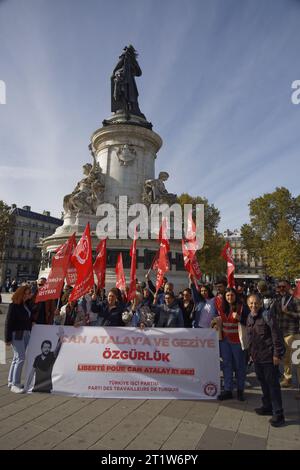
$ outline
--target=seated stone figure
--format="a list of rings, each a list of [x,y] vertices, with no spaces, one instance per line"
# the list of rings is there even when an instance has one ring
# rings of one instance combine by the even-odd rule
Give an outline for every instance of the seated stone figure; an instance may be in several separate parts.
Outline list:
[[[169,178],[169,174],[166,172],[160,172],[158,179],[154,179],[146,180],[144,184],[144,188],[142,197],[144,204],[159,203],[165,203],[172,204],[177,202],[177,195],[170,193],[166,190],[164,182]]]
[[[82,180],[78,182],[74,190],[71,194],[65,196],[63,203],[65,214],[76,214],[80,213],[85,214],[95,214],[97,209],[98,204],[102,201],[104,190],[104,181],[102,171],[98,163],[94,165],[88,163],[83,166],[83,172],[85,176]]]

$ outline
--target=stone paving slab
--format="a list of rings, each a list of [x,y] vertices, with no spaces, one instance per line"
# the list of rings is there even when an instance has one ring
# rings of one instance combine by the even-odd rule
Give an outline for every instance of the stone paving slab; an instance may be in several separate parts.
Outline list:
[[[239,426],[243,415],[243,411],[238,409],[238,410],[230,408],[226,408],[222,406],[220,406],[217,412],[211,422],[210,426],[220,429],[237,432]]]
[[[44,431],[34,437],[16,448],[18,450],[41,450],[39,449],[48,450],[53,449],[57,445],[64,441],[68,438],[68,435],[50,429],[45,431]]]
[[[238,433],[235,438],[232,447],[233,450],[264,450],[266,447],[267,439],[262,438],[251,435],[246,434]]]
[[[216,450],[214,449],[223,450],[228,450],[232,449],[232,447],[236,434],[234,431],[231,431],[222,429],[218,429],[214,427],[208,426],[196,447],[196,449],[203,450]]]
[[[300,401],[294,399],[295,389],[283,390],[283,399],[287,425],[281,428],[272,428],[269,423],[269,417],[255,415],[254,408],[261,405],[261,393],[253,372],[247,378],[251,383],[251,387],[246,390],[246,401],[242,403],[235,399],[220,403],[215,401],[99,399],[78,398],[60,395],[36,394],[21,395],[13,394],[7,387],[7,377],[12,350],[7,350],[8,363],[0,366],[0,449],[85,449],[110,450],[116,449],[145,450],[242,449],[267,449],[300,450]],[[2,338],[5,315],[0,315],[0,338]]]
[[[113,449],[126,448],[138,435],[143,434],[144,429],[166,408],[168,401],[162,400],[158,400],[150,401],[148,400],[135,410],[131,414],[125,418],[115,427],[109,432],[104,435],[102,439],[95,443],[94,448],[97,448],[98,445]]]
[[[266,416],[259,416],[253,413],[254,412],[245,411],[242,417],[238,430],[238,432],[244,435],[248,435],[253,436],[258,438],[267,439],[269,430],[269,423],[268,421],[270,417]]]
[[[42,433],[45,430],[39,426],[33,425],[32,423],[28,423],[24,425],[21,425],[16,429],[8,433],[0,438],[0,450],[7,449],[15,449],[23,443],[29,440]]]
[[[178,426],[180,423],[180,419],[161,415],[149,424],[149,425],[143,432],[126,447],[126,449],[133,450],[141,449],[142,450],[151,450],[160,449],[172,433]]]
[[[273,438],[269,440],[268,441],[266,449],[269,450],[279,450],[277,449],[284,450],[300,450],[300,445],[298,442],[277,438]]]
[[[179,425],[164,443],[161,449],[166,450],[194,450],[197,444],[206,430],[207,426],[201,423],[184,420]]]

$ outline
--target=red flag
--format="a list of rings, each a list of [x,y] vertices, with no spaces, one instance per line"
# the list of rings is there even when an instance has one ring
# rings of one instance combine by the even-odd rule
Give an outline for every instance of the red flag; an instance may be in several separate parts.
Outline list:
[[[162,221],[162,223],[159,232],[159,241],[160,245],[163,244],[166,246],[167,253],[168,252],[170,251],[170,247],[169,242],[167,235],[167,220],[165,217]]]
[[[166,255],[162,254],[163,259],[164,259],[163,263],[165,262],[167,263],[167,267],[166,271],[170,269],[169,263],[169,259],[167,255],[169,251],[170,251],[170,246],[169,241],[167,237],[167,219],[164,218],[161,225],[159,233],[159,239],[160,247],[153,261],[153,269],[157,270],[159,267],[159,262],[160,252],[161,254],[160,248],[164,248],[163,249],[162,253],[165,253]]]
[[[199,246],[196,237],[196,226],[194,221],[192,217],[192,211],[190,211],[188,215],[187,224],[187,228],[185,240],[187,245],[187,249],[190,251],[196,252],[199,248]]]
[[[131,261],[130,280],[129,290],[127,296],[127,300],[130,301],[134,299],[136,294],[136,258],[137,258],[136,254],[136,250],[137,232],[135,227],[134,239],[130,250]]]
[[[72,263],[71,258],[70,256],[69,264],[67,270],[66,277],[66,281],[67,285],[74,287],[76,283],[77,277],[77,272],[75,267]],[[73,255],[74,250],[76,246],[76,240],[74,235],[72,251],[71,256]]]
[[[188,215],[188,223],[186,235],[186,239],[182,241],[182,248],[184,260],[184,265],[186,270],[197,279],[201,279],[202,275],[200,267],[196,256],[196,252],[198,248],[198,244],[196,238],[196,227],[192,217],[192,211],[190,211]]]
[[[92,261],[92,246],[90,232],[90,227],[89,223],[88,223],[83,234],[76,247],[72,256],[71,260],[76,269],[77,273],[77,278],[76,283],[69,297],[69,301],[73,301],[78,299],[91,290],[94,286],[93,264]]]
[[[230,242],[227,242],[221,253],[221,255],[227,262],[227,281],[228,287],[233,288],[235,287],[235,283],[234,276],[235,267],[232,254],[232,249],[229,243]]]
[[[162,285],[163,283],[163,279],[165,274],[169,269],[169,262],[167,249],[165,244],[162,243],[160,246],[158,261],[157,277],[156,282],[156,293]]]
[[[196,250],[192,249],[188,249],[187,246],[190,246],[183,239],[182,242],[182,247],[184,263],[184,266],[187,272],[192,275],[197,279],[201,279],[202,275],[202,274],[196,255]]]
[[[293,292],[293,297],[300,299],[300,279],[298,282],[297,280],[296,286]]]
[[[115,270],[117,279],[116,280],[116,287],[120,289],[125,291],[126,285],[125,277],[124,272],[123,266],[122,253],[119,253]]]
[[[95,261],[93,266],[95,274],[96,274],[98,283],[98,288],[102,288],[101,289],[105,288],[106,263],[106,239],[102,239],[95,250],[99,253],[98,254]]]
[[[74,287],[76,283],[77,279],[77,272],[75,267],[70,260],[66,275],[66,281],[67,285]]]
[[[75,238],[75,233],[69,239],[56,250],[56,254],[52,258],[51,270],[48,277],[47,282],[40,288],[36,297],[35,302],[39,302],[48,300],[53,299],[59,299],[63,286],[69,261],[71,256],[73,246]]]

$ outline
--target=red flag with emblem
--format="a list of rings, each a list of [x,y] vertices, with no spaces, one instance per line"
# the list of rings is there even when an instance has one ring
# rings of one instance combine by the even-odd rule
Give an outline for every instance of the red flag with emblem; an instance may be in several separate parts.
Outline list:
[[[102,240],[101,240],[96,249],[96,250],[98,254],[94,263],[94,274],[95,272],[97,278],[98,288],[104,289],[105,287],[106,264],[106,238]]]
[[[166,246],[166,249],[168,253],[170,250],[170,246],[167,233],[167,220],[165,217],[162,221],[162,223],[159,232],[159,237],[158,237],[160,245],[163,244]]]
[[[81,238],[78,243],[75,249],[71,259],[72,263],[75,267],[77,272],[77,278],[76,283],[69,297],[69,301],[74,301],[81,297],[88,292],[94,287],[94,279],[92,257],[92,246],[90,232],[90,227],[89,223],[88,223]]]
[[[58,247],[55,254],[52,259],[51,269],[48,278],[46,282],[39,290],[35,300],[35,303],[52,299],[57,299],[61,296],[61,291],[63,287],[67,269],[71,255],[74,242],[75,242],[75,234],[73,234],[65,243]]]
[[[191,247],[188,243],[183,240],[182,241],[182,249],[184,262],[184,266],[187,272],[192,275],[197,279],[201,279],[202,275],[202,274],[196,255],[196,250],[194,249],[188,249],[188,246]]]
[[[223,249],[221,253],[221,256],[226,260],[227,264],[227,286],[231,288],[235,288],[235,284],[234,275],[235,267],[232,254],[232,249],[229,242],[227,242]]]
[[[126,282],[124,272],[123,266],[122,253],[119,253],[115,270],[116,272],[116,287],[124,291],[126,286]]]
[[[199,245],[196,236],[196,226],[194,221],[192,217],[192,211],[190,211],[188,215],[187,223],[187,227],[185,239],[187,247],[187,248],[190,252],[194,252],[191,255],[191,259],[192,259],[194,255],[199,248]]]

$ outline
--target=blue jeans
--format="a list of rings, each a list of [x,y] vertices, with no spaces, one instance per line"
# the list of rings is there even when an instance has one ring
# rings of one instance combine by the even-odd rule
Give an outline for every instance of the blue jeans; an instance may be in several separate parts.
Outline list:
[[[8,383],[13,385],[20,386],[21,382],[21,378],[22,370],[24,363],[26,350],[29,342],[30,336],[30,331],[23,331],[23,337],[20,341],[15,339],[15,332],[13,332],[12,343],[13,350],[14,354],[13,358],[9,372],[8,379]]]
[[[224,391],[233,391],[233,371],[236,370],[237,378],[237,389],[243,391],[245,387],[246,369],[246,360],[245,351],[243,351],[240,344],[230,343],[226,338],[219,342],[220,346],[220,353],[223,360],[223,366],[222,368],[224,376]]]

